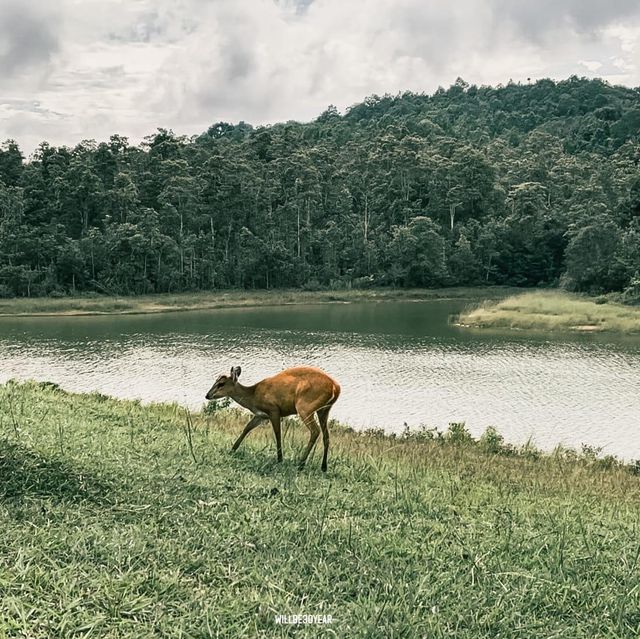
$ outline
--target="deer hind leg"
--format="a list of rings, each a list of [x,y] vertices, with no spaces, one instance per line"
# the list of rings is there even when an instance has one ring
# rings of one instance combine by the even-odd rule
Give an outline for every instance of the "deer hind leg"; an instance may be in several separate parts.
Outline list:
[[[281,430],[281,420],[280,415],[272,415],[270,418],[273,428],[275,436],[276,441],[277,455],[277,461],[282,463],[283,459],[282,449]]]
[[[232,451],[236,451],[246,436],[255,428],[265,419],[263,416],[255,415],[248,423],[241,434],[235,442],[232,447]]]
[[[305,410],[299,409],[298,414],[303,423],[310,429],[310,438],[307,447],[300,460],[299,464],[300,468],[304,467],[309,454],[313,448],[320,433],[320,430],[316,422],[313,412],[309,412]]]
[[[323,438],[323,456],[321,470],[326,473],[327,469],[327,462],[329,447],[329,441],[328,418],[331,406],[325,407],[318,410],[317,413]]]

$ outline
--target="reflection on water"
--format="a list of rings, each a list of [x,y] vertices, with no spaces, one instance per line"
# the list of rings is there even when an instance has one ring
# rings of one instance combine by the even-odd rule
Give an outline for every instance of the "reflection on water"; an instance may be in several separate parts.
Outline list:
[[[589,335],[563,336],[533,336],[516,333],[467,333],[448,324],[449,315],[460,311],[464,302],[438,301],[434,302],[394,302],[272,307],[117,317],[0,319],[0,382],[13,378],[52,380],[72,391],[98,390],[107,394],[150,401],[176,401],[194,408],[201,407],[214,376],[236,364],[243,365],[243,383],[252,383],[291,364],[312,364],[324,368],[338,379],[344,390],[331,415],[356,427],[380,426],[395,431],[422,424],[443,428],[451,421],[464,421],[476,436],[492,424],[511,442],[520,443],[531,437],[538,446],[549,449],[559,443],[578,447],[584,442],[629,459],[640,458],[640,395],[639,391],[640,340]]]

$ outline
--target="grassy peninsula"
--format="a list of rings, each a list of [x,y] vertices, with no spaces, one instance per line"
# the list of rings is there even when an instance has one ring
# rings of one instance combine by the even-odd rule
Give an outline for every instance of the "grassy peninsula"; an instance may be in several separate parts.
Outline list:
[[[640,333],[640,307],[634,307],[608,301],[607,298],[590,298],[560,291],[536,291],[519,294],[499,301],[486,302],[479,307],[460,315],[459,323],[464,326],[486,328],[501,328],[547,330],[590,331],[607,331],[627,334]]]
[[[142,405],[94,394],[73,395],[48,384],[10,382],[0,389],[0,636],[18,637],[226,637],[333,636],[366,637],[634,637],[640,634],[640,556],[637,532],[640,525],[640,479],[634,467],[560,450],[543,456],[530,447],[518,450],[505,446],[494,431],[474,443],[459,424],[443,437],[424,432],[409,438],[388,438],[376,433],[356,434],[334,424],[328,477],[320,472],[317,452],[303,472],[293,462],[307,436],[297,424],[285,427],[285,463],[277,465],[270,429],[257,429],[235,456],[229,453],[230,444],[247,417],[229,410],[190,415],[176,405]],[[277,614],[333,615],[331,626],[286,626],[274,622]]]
[[[204,292],[113,297],[95,294],[75,297],[64,297],[16,298],[0,299],[0,316],[53,316],[123,314],[139,314],[269,305],[317,303],[341,303],[365,301],[454,299],[499,299],[520,290],[512,287],[489,286],[485,287],[457,287],[430,289],[410,289],[382,288],[308,291],[299,289],[269,290],[225,290]]]

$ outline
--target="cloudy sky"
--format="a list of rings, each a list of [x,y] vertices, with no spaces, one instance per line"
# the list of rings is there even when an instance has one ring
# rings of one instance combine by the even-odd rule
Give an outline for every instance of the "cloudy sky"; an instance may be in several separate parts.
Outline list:
[[[183,134],[196,134],[219,120],[263,124],[292,119],[311,120],[332,103],[342,109],[371,94],[403,91],[433,92],[439,85],[449,86],[459,75],[471,84],[493,84],[545,77],[560,79],[572,74],[602,77],[612,83],[640,86],[640,1],[634,0],[225,0],[0,0],[0,140],[15,138],[28,155],[44,139],[53,144],[74,144],[83,139],[106,140],[113,132],[128,136],[135,143],[161,126]]]

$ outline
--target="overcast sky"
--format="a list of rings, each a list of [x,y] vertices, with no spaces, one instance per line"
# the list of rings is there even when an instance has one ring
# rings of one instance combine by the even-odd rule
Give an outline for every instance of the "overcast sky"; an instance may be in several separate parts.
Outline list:
[[[42,140],[71,146],[83,139],[104,140],[116,132],[136,142],[162,126],[183,134],[196,134],[219,120],[263,124],[292,119],[311,120],[332,103],[341,110],[371,94],[403,91],[430,92],[453,83],[458,76],[479,85],[548,77],[561,79],[573,74],[603,77],[611,83],[640,86],[640,0],[100,0],[0,0],[0,140],[15,138],[28,155]]]

